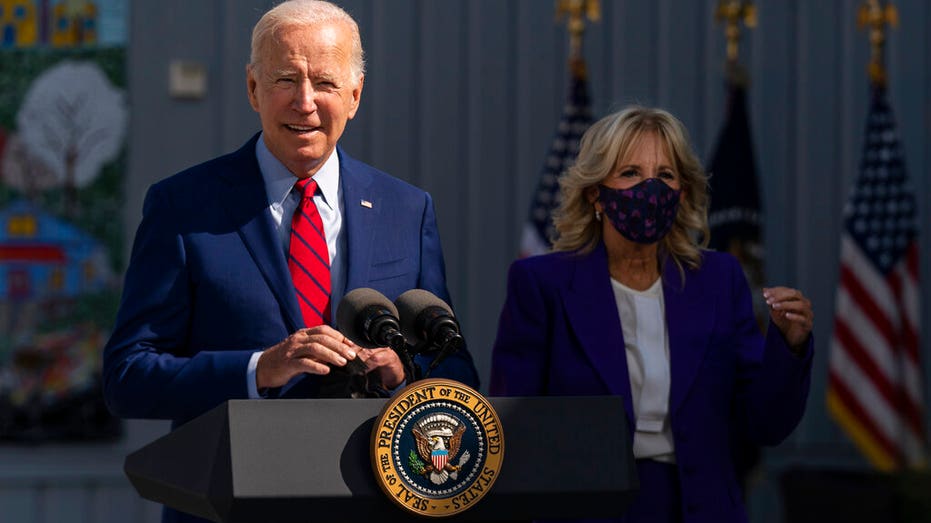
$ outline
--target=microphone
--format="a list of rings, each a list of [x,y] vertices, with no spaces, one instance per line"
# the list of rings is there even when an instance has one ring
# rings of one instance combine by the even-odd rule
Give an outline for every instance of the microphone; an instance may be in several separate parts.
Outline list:
[[[431,346],[439,349],[439,353],[430,365],[429,370],[433,370],[444,359],[461,348],[464,344],[464,339],[460,333],[460,327],[448,304],[430,292],[422,289],[412,289],[403,293],[394,301],[400,316],[403,336],[409,341],[414,341],[416,346],[422,351]]]
[[[401,352],[405,350],[406,342],[400,328],[397,308],[389,299],[379,292],[370,288],[358,288],[351,291],[344,296],[337,307],[337,328],[356,344],[366,348],[371,348],[388,346],[396,352]]]

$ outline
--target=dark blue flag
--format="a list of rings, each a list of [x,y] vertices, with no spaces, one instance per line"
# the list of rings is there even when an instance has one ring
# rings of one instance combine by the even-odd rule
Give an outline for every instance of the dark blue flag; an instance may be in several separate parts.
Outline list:
[[[754,304],[758,305],[757,316],[762,323],[766,315],[764,303],[760,298],[763,284],[763,250],[761,229],[762,215],[754,151],[748,115],[745,88],[740,82],[729,82],[728,89],[727,116],[709,165],[711,198],[709,211],[710,247],[717,250],[731,253],[740,261],[755,297]]]

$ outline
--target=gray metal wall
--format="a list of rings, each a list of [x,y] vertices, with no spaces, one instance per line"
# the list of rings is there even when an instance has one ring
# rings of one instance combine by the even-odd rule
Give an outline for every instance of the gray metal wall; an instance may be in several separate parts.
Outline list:
[[[546,0],[346,0],[340,3],[360,21],[369,64],[361,110],[341,141],[352,155],[429,190],[435,198],[453,300],[483,378],[487,381],[490,347],[503,298],[506,269],[518,250],[519,232],[564,99],[566,83],[564,26],[554,23],[553,2]],[[767,264],[770,283],[798,286],[815,302],[817,352],[808,414],[789,441],[767,455],[768,473],[757,479],[752,518],[760,522],[779,522],[775,470],[795,462],[858,465],[863,463],[826,415],[823,400],[837,267],[841,210],[857,170],[868,99],[865,66],[869,52],[866,35],[855,28],[855,12],[861,0],[758,0],[759,26],[742,44],[742,59],[751,73],[750,105],[766,215]],[[130,239],[138,221],[146,186],[184,167],[238,147],[259,127],[245,97],[244,72],[251,26],[272,2],[256,0],[166,0],[133,3],[129,73],[132,116],[125,224]],[[603,20],[591,28],[585,43],[595,112],[598,116],[632,102],[663,106],[678,115],[691,130],[695,147],[704,158],[709,155],[723,117],[723,30],[712,20],[716,0],[603,0]],[[136,422],[126,443],[110,447],[0,448],[0,514],[13,514],[11,521],[42,522],[153,521],[156,507],[133,497],[119,471],[123,455],[164,431],[164,425]],[[890,35],[889,56],[892,101],[920,207],[922,229],[928,231],[931,155],[931,3],[921,0],[898,0],[902,26]],[[168,62],[174,59],[200,61],[208,67],[208,96],[202,100],[176,100],[168,96]],[[928,237],[921,239],[923,260],[930,256]],[[923,263],[922,281],[931,280],[931,264]],[[922,353],[929,354],[931,336],[924,336]],[[926,306],[922,319],[931,325],[931,306]],[[931,305],[927,284],[921,298]]]

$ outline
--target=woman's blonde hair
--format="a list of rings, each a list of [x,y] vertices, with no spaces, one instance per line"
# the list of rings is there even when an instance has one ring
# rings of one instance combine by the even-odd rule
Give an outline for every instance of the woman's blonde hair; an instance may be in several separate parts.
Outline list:
[[[594,204],[589,201],[588,195],[592,187],[597,187],[614,171],[619,161],[626,159],[641,137],[648,133],[654,133],[660,139],[678,174],[683,194],[674,225],[659,244],[660,256],[671,256],[681,271],[686,267],[699,268],[701,261],[701,249],[708,245],[709,231],[707,218],[708,192],[707,176],[691,147],[685,127],[676,117],[664,110],[639,106],[631,106],[600,119],[583,134],[577,161],[559,178],[561,202],[554,215],[556,234],[553,249],[557,251],[569,251],[590,252],[602,239],[602,224],[594,218]]]

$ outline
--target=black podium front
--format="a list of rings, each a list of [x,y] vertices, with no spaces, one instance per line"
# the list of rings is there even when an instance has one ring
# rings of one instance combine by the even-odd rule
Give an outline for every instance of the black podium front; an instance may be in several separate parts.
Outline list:
[[[260,521],[283,523],[302,521],[383,522],[419,520],[392,504],[376,484],[369,458],[372,426],[386,399],[310,399],[306,400],[251,400],[229,401],[129,455],[125,462],[125,472],[142,497],[218,522],[242,523]],[[585,397],[488,398],[499,415],[505,438],[504,458],[499,477],[488,494],[472,508],[445,521],[481,521],[581,517],[617,517],[623,513],[639,486],[621,397]]]

